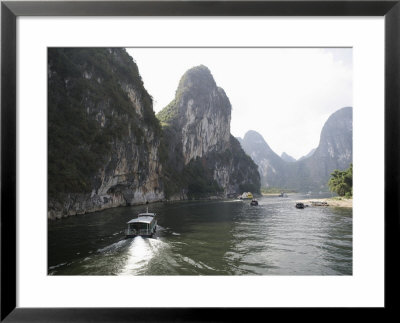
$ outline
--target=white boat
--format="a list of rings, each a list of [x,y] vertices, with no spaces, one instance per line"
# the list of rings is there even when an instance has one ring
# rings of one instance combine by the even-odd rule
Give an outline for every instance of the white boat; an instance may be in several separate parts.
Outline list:
[[[155,213],[148,213],[148,207],[146,213],[142,213],[138,214],[138,217],[131,220],[127,223],[128,227],[125,232],[126,238],[130,238],[138,236],[151,237],[155,234],[156,230],[157,222]]]
[[[253,198],[253,194],[250,192],[244,192],[240,197],[240,199],[245,200],[252,200]]]

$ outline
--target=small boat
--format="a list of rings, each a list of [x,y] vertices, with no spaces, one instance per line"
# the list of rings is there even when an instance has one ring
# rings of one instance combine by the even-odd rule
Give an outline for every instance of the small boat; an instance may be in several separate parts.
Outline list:
[[[125,232],[126,238],[130,238],[138,236],[147,237],[152,237],[156,231],[157,221],[155,217],[157,215],[154,213],[148,213],[148,207],[146,212],[138,214],[138,217],[131,220],[127,223],[128,227]]]
[[[279,194],[279,197],[288,197],[288,195],[286,193],[282,192]]]
[[[253,199],[253,194],[250,192],[245,192],[241,195],[241,199],[244,200],[249,200]]]
[[[252,206],[258,206],[258,201],[254,199],[253,199],[250,204]]]
[[[297,203],[296,203],[295,207],[299,209],[304,209],[305,205],[303,203],[299,202]]]

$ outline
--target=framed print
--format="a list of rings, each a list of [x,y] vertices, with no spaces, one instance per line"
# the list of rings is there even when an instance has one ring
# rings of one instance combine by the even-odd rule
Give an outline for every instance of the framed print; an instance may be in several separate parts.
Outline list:
[[[146,1],[40,2],[4,1],[1,7],[2,27],[1,136],[2,140],[1,255],[1,319],[7,321],[159,321],[234,320],[239,308],[246,315],[274,308],[374,308],[391,310],[395,305],[390,290],[398,284],[393,265],[398,233],[399,20],[400,4],[396,1]]]

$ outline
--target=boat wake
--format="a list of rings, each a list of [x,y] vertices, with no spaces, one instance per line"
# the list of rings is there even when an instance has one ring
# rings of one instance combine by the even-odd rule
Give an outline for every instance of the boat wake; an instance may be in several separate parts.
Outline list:
[[[147,268],[151,260],[159,253],[160,249],[167,245],[167,244],[157,239],[146,238],[145,239],[137,235],[132,241],[127,254],[126,261],[124,266],[119,274],[122,275],[134,275],[143,274]]]
[[[128,243],[127,240],[121,240],[119,241],[114,243],[103,248],[97,250],[98,253],[110,252],[114,252],[118,250],[124,246]]]

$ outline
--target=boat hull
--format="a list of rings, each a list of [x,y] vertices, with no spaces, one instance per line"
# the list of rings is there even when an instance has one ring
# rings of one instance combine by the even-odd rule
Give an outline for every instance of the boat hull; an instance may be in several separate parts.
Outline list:
[[[156,234],[154,233],[150,234],[144,235],[126,235],[125,238],[126,239],[134,238],[139,236],[143,238],[151,238]]]

